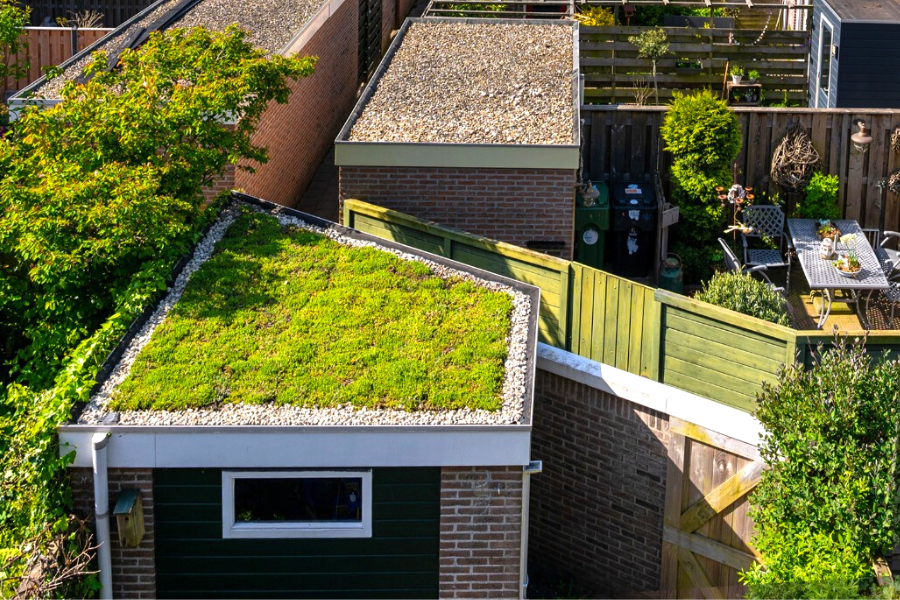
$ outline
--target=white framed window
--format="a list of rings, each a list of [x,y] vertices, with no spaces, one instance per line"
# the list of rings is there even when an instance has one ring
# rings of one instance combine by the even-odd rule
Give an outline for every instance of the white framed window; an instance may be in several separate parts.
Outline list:
[[[222,471],[222,514],[223,538],[368,538],[372,536],[372,470],[354,471]]]
[[[828,96],[830,84],[830,78],[832,66],[833,30],[833,26],[823,15],[820,19],[819,44],[819,71],[817,79],[817,89],[826,96],[824,106],[818,106],[819,101],[818,94],[816,100],[818,108],[825,108],[828,104]]]

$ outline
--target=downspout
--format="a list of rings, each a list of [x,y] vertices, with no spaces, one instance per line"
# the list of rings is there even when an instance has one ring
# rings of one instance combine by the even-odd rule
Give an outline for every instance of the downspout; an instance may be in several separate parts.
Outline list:
[[[542,461],[536,461],[532,460],[523,470],[522,479],[522,507],[520,559],[520,591],[519,598],[523,600],[527,597],[528,575],[527,571],[528,557],[528,535],[530,504],[530,485],[531,475],[542,472]]]
[[[92,453],[96,530],[98,550],[97,550],[101,588],[99,596],[101,600],[112,600],[112,581],[109,516],[109,504],[107,447],[110,437],[109,433],[98,432],[92,436]]]

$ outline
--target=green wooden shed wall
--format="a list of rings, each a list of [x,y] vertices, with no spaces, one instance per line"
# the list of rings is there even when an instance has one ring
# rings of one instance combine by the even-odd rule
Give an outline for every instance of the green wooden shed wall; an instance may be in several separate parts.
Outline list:
[[[222,539],[221,496],[221,469],[159,469],[154,471],[155,535],[158,598],[436,598],[438,594],[440,493],[440,468],[383,468],[373,470],[373,538],[366,539]]]

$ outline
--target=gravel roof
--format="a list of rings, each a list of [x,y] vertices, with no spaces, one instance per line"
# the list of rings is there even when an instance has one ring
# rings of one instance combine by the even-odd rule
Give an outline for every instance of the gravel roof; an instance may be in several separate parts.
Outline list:
[[[257,425],[280,426],[307,425],[441,425],[464,424],[519,424],[524,422],[527,390],[528,338],[534,334],[530,330],[531,300],[528,295],[503,283],[484,280],[462,271],[370,241],[351,238],[334,229],[327,229],[309,224],[296,217],[276,211],[272,212],[284,226],[300,227],[324,235],[341,244],[356,247],[369,246],[393,253],[402,259],[425,263],[438,277],[466,279],[491,290],[511,294],[513,302],[502,392],[502,407],[495,411],[466,408],[447,410],[430,410],[408,411],[393,409],[357,408],[349,404],[336,407],[315,408],[273,403],[254,404],[238,403],[180,410],[127,410],[116,414],[119,425]],[[191,258],[167,294],[139,332],[130,341],[100,389],[93,395],[78,420],[78,424],[100,424],[111,414],[108,406],[117,388],[129,375],[133,364],[158,327],[181,297],[190,278],[215,251],[215,246],[236,219],[240,211],[239,204],[226,209],[197,246]]]
[[[571,26],[519,22],[489,23],[416,21],[411,24],[372,96],[349,133],[349,141],[564,145],[574,144],[573,61],[573,31]]]
[[[271,53],[280,52],[303,28],[325,1],[319,0],[202,0],[177,22],[169,26],[186,28],[201,26],[217,31],[224,31],[229,25],[236,24],[250,32],[248,39],[250,43]],[[148,26],[176,5],[179,0],[168,0],[160,3],[145,17],[127,28],[121,28],[112,34],[109,40],[100,47],[110,54],[120,49],[132,31]],[[64,75],[48,82],[35,92],[44,98],[57,99],[65,82],[81,75],[91,58],[87,56],[69,66],[65,71]]]

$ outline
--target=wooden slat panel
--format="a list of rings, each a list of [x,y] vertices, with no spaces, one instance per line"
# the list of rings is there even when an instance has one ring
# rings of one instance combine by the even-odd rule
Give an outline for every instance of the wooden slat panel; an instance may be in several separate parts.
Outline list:
[[[157,592],[160,597],[231,597],[248,590],[255,590],[255,596],[330,597],[336,595],[370,598],[387,589],[393,597],[438,597],[438,546],[440,515],[440,468],[428,469],[374,469],[373,474],[373,537],[365,539],[320,539],[224,540],[221,533],[221,472],[213,469],[161,469],[154,472],[155,527],[156,547],[161,560],[157,562]]]

